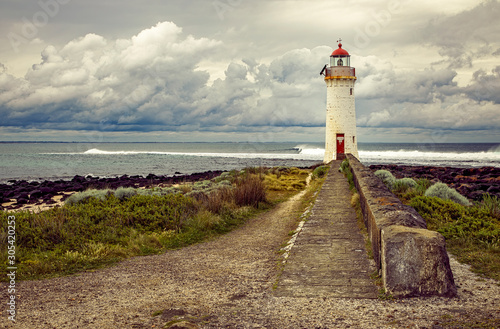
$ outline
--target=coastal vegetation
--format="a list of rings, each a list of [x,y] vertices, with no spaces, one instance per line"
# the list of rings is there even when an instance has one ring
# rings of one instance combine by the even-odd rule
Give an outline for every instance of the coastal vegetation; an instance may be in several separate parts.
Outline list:
[[[146,189],[138,188],[125,188],[83,191],[68,198],[64,206],[37,213],[28,211],[10,213],[2,212],[0,216],[0,262],[7,265],[7,247],[8,215],[16,215],[16,254],[17,278],[22,279],[36,279],[74,273],[79,271],[95,269],[134,256],[162,253],[166,250],[186,246],[227,232],[242,224],[260,212],[267,210],[305,188],[311,170],[280,167],[276,168],[247,168],[241,171],[224,172],[219,176],[209,180]],[[314,178],[322,175],[318,169]]]
[[[414,180],[410,178],[396,179],[388,170],[378,170],[374,174],[382,179],[387,186],[405,203],[415,208],[426,221],[428,229],[437,231],[445,237],[448,250],[457,257],[460,262],[470,264],[473,271],[480,274],[500,281],[500,199],[485,192],[481,201],[471,202],[455,190],[440,182],[433,183],[427,179]]]

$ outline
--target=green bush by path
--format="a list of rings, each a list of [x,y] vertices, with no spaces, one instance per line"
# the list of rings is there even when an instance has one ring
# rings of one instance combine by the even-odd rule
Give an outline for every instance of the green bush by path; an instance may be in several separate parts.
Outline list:
[[[106,198],[109,194],[113,194],[112,190],[106,189],[102,190],[90,189],[83,192],[76,193],[70,196],[65,202],[67,204],[75,204],[77,203],[84,202],[88,199],[93,198],[101,200],[105,200]]]
[[[390,189],[392,189],[395,182],[396,182],[396,178],[394,177],[392,173],[387,170],[378,170],[373,174],[376,176],[380,178],[386,186]]]
[[[354,176],[351,169],[348,159],[344,159],[341,164],[339,171],[342,172],[347,179],[349,184],[349,187],[352,193],[355,189],[356,189],[354,181]]]
[[[409,189],[414,188],[418,185],[416,181],[411,178],[401,178],[403,179],[398,179],[393,182],[392,185],[392,190],[396,193],[406,193]]]
[[[434,197],[438,197],[445,200],[450,200],[459,204],[467,206],[471,204],[467,199],[454,189],[450,188],[444,183],[438,182],[427,189],[424,196]]]
[[[329,167],[330,166],[319,166],[313,170],[312,177],[315,179],[322,178],[328,173]]]
[[[465,206],[454,202],[450,200],[446,200],[436,197],[418,196],[411,200],[410,205],[417,210],[422,217],[426,220],[428,228],[439,232],[445,237],[448,250],[455,254],[460,261],[466,263],[471,264],[474,271],[496,279],[500,281],[500,221],[498,217],[493,216],[489,210],[482,206],[482,203],[474,206]]]
[[[500,219],[500,200],[497,196],[492,196],[488,193],[484,193],[486,194],[483,194],[483,200],[480,204],[480,207],[485,210],[493,217]]]
[[[396,179],[391,172],[384,170],[378,170],[373,174],[380,178],[389,189],[404,201],[407,201],[414,197],[422,195],[433,197],[438,197],[445,200],[450,200],[459,204],[467,206],[467,205],[471,205],[470,201],[456,190],[449,187],[445,184],[440,182],[433,184],[427,179],[420,179],[417,181],[411,178]]]

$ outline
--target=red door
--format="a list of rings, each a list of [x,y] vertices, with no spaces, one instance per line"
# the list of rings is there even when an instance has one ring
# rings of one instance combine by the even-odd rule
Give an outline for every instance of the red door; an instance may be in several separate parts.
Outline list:
[[[345,152],[345,141],[344,134],[337,134],[336,140],[337,140],[337,159],[339,159],[339,157],[338,155],[342,155],[340,158],[343,158],[343,156]]]

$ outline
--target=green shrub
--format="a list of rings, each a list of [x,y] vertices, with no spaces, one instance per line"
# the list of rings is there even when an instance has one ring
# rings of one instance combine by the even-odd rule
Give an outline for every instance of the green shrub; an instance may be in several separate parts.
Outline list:
[[[465,197],[461,195],[454,189],[450,188],[444,183],[438,182],[427,189],[424,195],[431,197],[437,197],[446,200],[450,200],[459,204],[467,206],[471,204]]]
[[[204,203],[204,207],[210,211],[215,214],[220,214],[222,209],[227,205],[235,204],[235,190],[231,187],[226,186],[222,186],[217,189],[208,193],[205,205]]]
[[[213,178],[212,181],[218,183],[224,180],[231,181],[234,176],[234,173],[232,172],[223,172],[218,176]]]
[[[209,180],[203,180],[205,181],[200,181],[193,184],[193,190],[207,190],[213,187],[213,182]]]
[[[134,188],[129,188],[119,187],[114,193],[115,196],[122,201],[131,197],[138,194],[137,190]]]
[[[425,192],[432,184],[431,180],[425,179],[418,179],[414,184],[407,179],[409,178],[404,178],[400,180],[396,180],[392,192],[396,194],[401,200],[403,203],[407,203],[413,198],[419,196],[423,196]]]
[[[344,159],[341,164],[339,171],[342,172],[347,179],[349,184],[349,187],[351,191],[355,191],[356,187],[355,186],[354,180],[354,176],[351,169],[348,159]]]
[[[234,200],[237,205],[242,206],[251,206],[258,207],[260,202],[266,202],[266,188],[262,179],[258,175],[250,174],[245,177],[238,179],[236,182],[236,187],[234,190]]]
[[[222,181],[229,181],[231,185],[232,184],[233,184],[238,176],[239,176],[240,172],[236,170],[232,170],[228,172],[224,172],[220,175],[212,179],[213,182],[218,183]]]
[[[480,205],[480,207],[484,209],[489,212],[491,216],[498,218],[500,218],[500,198],[499,200],[497,196],[492,196],[488,193],[484,193],[486,194],[483,194],[483,199]]]
[[[396,181],[396,179],[392,174],[392,173],[386,170],[378,170],[373,174],[376,176],[381,179],[386,186],[391,190],[392,190],[394,185]]]
[[[232,187],[232,184],[230,180],[220,180],[217,184],[217,186],[218,188],[223,187]]]
[[[348,159],[344,159],[341,164],[339,170],[341,172],[345,174],[346,174],[347,169],[349,169],[350,165]]]
[[[265,174],[266,170],[266,168],[262,167],[247,167],[240,171],[240,176],[255,175],[261,175]]]
[[[91,198],[95,198],[101,200],[105,200],[108,195],[112,193],[112,191],[108,189],[101,190],[91,189],[90,189],[85,191],[76,193],[72,195],[66,199],[65,204],[74,204],[82,202],[86,202],[87,200]]]
[[[403,185],[408,187],[409,188],[413,188],[417,186],[417,182],[414,179],[410,178],[402,178],[397,180],[397,183],[399,183]]]
[[[412,178],[404,178],[400,179],[396,179],[392,186],[392,191],[396,193],[406,193],[409,189],[414,188],[418,185],[417,184]]]
[[[419,213],[427,222],[428,228],[439,231],[447,239],[454,239],[469,240],[478,245],[485,244],[497,244],[497,248],[500,247],[500,222],[490,215],[488,211],[480,207],[470,207],[459,204],[451,200],[447,200],[436,197],[424,197],[417,197],[412,200],[410,205],[416,209]]]
[[[411,200],[410,204],[426,221],[428,229],[437,230],[441,225],[454,222],[463,215],[465,211],[465,207],[450,200],[447,200],[436,197],[417,196]]]
[[[319,178],[323,178],[328,172],[329,167],[327,166],[320,166],[316,168],[315,168],[312,174],[312,177],[315,179]]]
[[[418,195],[424,195],[425,191],[431,186],[432,186],[432,182],[428,179],[419,179],[416,181],[417,185],[415,188]]]
[[[187,228],[203,231],[207,231],[212,229],[222,220],[219,216],[207,210],[202,210],[192,217],[187,220],[186,225]]]

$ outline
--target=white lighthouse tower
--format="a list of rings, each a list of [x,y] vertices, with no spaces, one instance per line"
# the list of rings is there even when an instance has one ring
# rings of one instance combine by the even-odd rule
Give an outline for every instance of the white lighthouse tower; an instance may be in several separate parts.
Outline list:
[[[350,66],[350,56],[348,52],[342,48],[341,40],[339,40],[338,47],[330,56],[330,64],[325,66],[320,74],[324,75],[327,88],[326,129],[326,137],[324,163],[328,163],[333,160],[345,158],[345,154],[350,153],[358,159],[356,125],[354,86],[356,81],[355,68]]]

